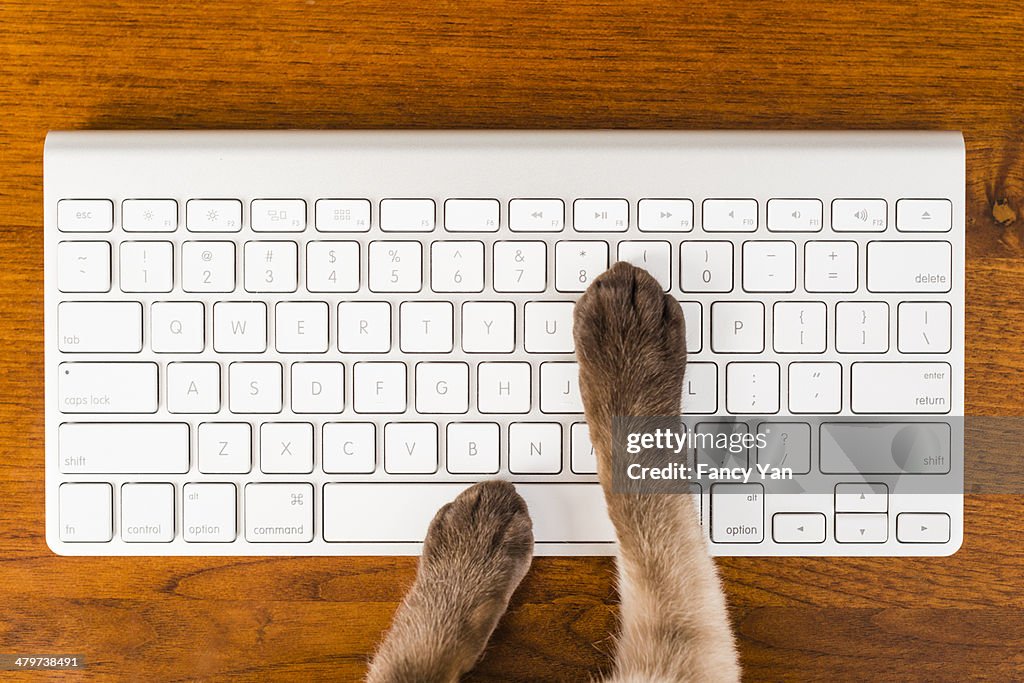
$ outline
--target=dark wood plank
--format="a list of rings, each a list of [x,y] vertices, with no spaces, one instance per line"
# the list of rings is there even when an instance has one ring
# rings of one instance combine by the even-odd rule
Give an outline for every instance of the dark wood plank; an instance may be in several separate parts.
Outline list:
[[[968,145],[968,407],[974,415],[1021,415],[1024,378],[1024,118],[1024,62],[1020,48],[1024,17],[1013,2],[821,3],[787,0],[769,7],[737,0],[684,4],[483,0],[467,5],[390,2],[250,2],[234,6],[190,0],[171,4],[5,0],[0,7],[0,346],[0,602],[0,651],[38,650],[82,652],[91,663],[86,678],[290,680],[356,679],[413,573],[414,560],[401,558],[86,559],[53,557],[42,538],[43,505],[41,152],[45,130],[61,128],[312,128],[333,127],[948,128],[964,130]],[[954,557],[942,559],[722,559],[722,567],[750,679],[845,679],[958,680],[972,677],[1019,678],[1024,666],[1019,625],[1024,609],[1024,527],[1020,494],[969,497],[966,547]],[[606,559],[540,559],[527,579],[473,680],[581,680],[608,669],[616,613],[612,563]]]

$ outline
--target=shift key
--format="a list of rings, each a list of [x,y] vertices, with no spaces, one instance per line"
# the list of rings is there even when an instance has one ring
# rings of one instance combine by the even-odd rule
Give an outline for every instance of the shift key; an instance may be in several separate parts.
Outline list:
[[[157,389],[157,364],[145,362],[106,363],[94,362],[65,362],[58,366],[58,392],[59,410],[64,413],[156,413],[158,404]]]

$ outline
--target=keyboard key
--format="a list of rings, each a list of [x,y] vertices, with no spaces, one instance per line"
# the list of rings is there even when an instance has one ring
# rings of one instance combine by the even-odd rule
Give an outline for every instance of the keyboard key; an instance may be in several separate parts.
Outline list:
[[[186,226],[189,231],[196,232],[240,232],[242,225],[242,203],[236,199],[193,199],[186,202]]]
[[[638,229],[643,232],[689,232],[693,230],[693,202],[689,199],[641,199],[638,204]]]
[[[482,242],[468,241],[459,241],[443,242],[439,241],[431,244],[431,289],[435,292],[482,292],[484,287],[484,246]]]
[[[178,302],[156,302],[152,305],[150,318],[151,326],[150,338],[152,350],[157,353],[199,353],[205,349],[205,314],[204,305],[200,302]]]
[[[282,392],[282,367],[280,363],[272,362],[236,362],[229,365],[229,411],[238,414],[255,414],[259,413],[272,414],[280,413],[283,405]]]
[[[60,471],[65,474],[181,474],[189,471],[189,426],[183,423],[80,423],[61,423],[58,434],[58,454]]]
[[[183,508],[183,524],[182,535],[185,541],[190,543],[211,542],[232,542],[237,538],[236,521],[236,492],[235,485],[231,483],[190,483],[184,485],[182,494]]]
[[[770,199],[767,204],[767,227],[769,231],[778,232],[818,232],[822,230],[823,222],[822,216],[823,212],[822,203],[820,199]]]
[[[763,422],[757,425],[757,433],[764,436],[764,447],[758,446],[756,450],[756,464],[764,466],[791,469],[794,474],[805,474],[810,472],[811,454],[811,428],[807,423],[784,422]]]
[[[950,292],[952,285],[952,248],[950,242],[885,242],[875,241],[868,244],[867,253],[867,289],[872,292]]]
[[[157,364],[148,362],[65,362],[58,365],[58,405],[62,413],[155,413],[158,407],[157,384]]]
[[[682,407],[683,414],[712,414],[717,412],[718,402],[718,371],[716,363],[702,362],[688,362],[686,367],[683,386]]]
[[[934,474],[949,473],[951,464],[951,438],[949,425],[941,423],[822,423],[820,431],[820,465],[822,472],[838,474]]]
[[[555,288],[561,292],[583,292],[595,278],[609,268],[608,244],[604,242],[595,242],[561,241],[555,245]]]
[[[198,466],[200,473],[209,474],[248,473],[252,468],[252,429],[250,423],[220,423],[208,422],[200,425],[198,429]]]
[[[486,414],[519,413],[528,413],[531,408],[531,364],[522,362],[485,362],[478,365],[477,377],[478,387],[478,411]]]
[[[898,348],[901,353],[948,353],[951,349],[951,329],[952,307],[948,302],[901,302],[898,307]]]
[[[830,362],[800,362],[790,364],[788,380],[789,408],[790,412],[796,414],[834,414],[840,412],[842,405],[842,367],[840,363]]]
[[[322,464],[325,473],[355,474],[370,474],[376,470],[376,426],[372,423],[325,423],[323,427]]]
[[[733,246],[731,242],[700,241],[698,242],[683,242],[681,246],[681,289],[685,292],[715,292],[719,293],[730,292],[733,287]]]
[[[432,232],[435,227],[435,205],[433,199],[383,199],[380,203],[380,230],[387,232]]]
[[[703,347],[703,310],[700,302],[688,301],[680,302],[681,309],[683,313],[685,325],[685,337],[686,348],[688,353],[693,354],[702,351]]]
[[[235,246],[233,242],[192,241],[182,244],[182,289],[187,292],[204,293],[211,292],[226,293],[233,292],[235,288]]]
[[[341,413],[344,408],[344,367],[342,363],[334,362],[298,362],[291,365],[291,410],[296,413]]]
[[[715,543],[761,543],[764,539],[764,487],[760,484],[714,484],[711,488],[711,540]]]
[[[298,280],[297,245],[293,242],[250,241],[245,243],[244,254],[244,281],[246,291],[254,293],[287,292],[296,292]]]
[[[174,485],[169,483],[128,483],[121,486],[121,537],[124,542],[171,542],[175,534],[175,524]]]
[[[62,232],[110,232],[113,227],[113,205],[111,201],[106,199],[63,199],[58,201],[57,208],[57,229]]]
[[[749,428],[745,422],[733,421],[723,421],[719,422],[699,422],[694,429],[694,455],[696,463],[715,468],[747,468],[749,464],[749,449],[743,442],[750,439]]]
[[[815,241],[805,243],[804,272],[804,288],[809,292],[855,292],[858,287],[858,267],[857,242],[843,242]]]
[[[499,425],[494,423],[450,423],[447,427],[447,454],[446,458],[448,471],[453,474],[497,474],[499,467]]]
[[[889,347],[889,311],[888,304],[884,302],[839,302],[836,307],[836,350],[842,353],[885,353]]]
[[[329,542],[421,542],[436,511],[467,488],[468,484],[397,484],[380,485],[353,483],[333,483],[324,485],[324,539]],[[516,490],[527,501],[534,523],[534,538],[537,543],[565,542],[614,543],[615,531],[605,512],[604,494],[599,484],[517,484]],[[394,515],[396,509],[403,509],[404,515]]]
[[[511,302],[464,302],[462,309],[462,333],[461,337],[463,351],[469,353],[511,353],[515,347],[515,304]]]
[[[58,288],[60,292],[108,292],[111,287],[111,255],[110,244],[104,241],[60,242],[57,248],[57,266]]]
[[[177,228],[177,202],[172,199],[130,199],[122,201],[122,229],[126,232],[174,232]]]
[[[369,244],[369,289],[374,292],[419,292],[422,287],[422,245],[418,242],[376,241]]]
[[[773,308],[773,347],[777,353],[823,353],[826,349],[826,304],[819,302],[777,302]]]
[[[311,292],[357,292],[360,286],[360,277],[359,244],[355,242],[338,242],[308,242],[306,256],[306,287]]]
[[[572,424],[570,437],[571,443],[570,453],[571,457],[571,471],[577,474],[597,474],[596,452],[590,438],[589,427],[584,421]]]
[[[743,243],[743,289],[748,292],[793,292],[796,286],[796,243],[785,241],[748,241]]]
[[[308,423],[263,423],[260,430],[260,468],[262,472],[270,474],[293,473],[311,473],[313,468],[313,425]]]
[[[407,408],[406,377],[406,364],[399,362],[358,362],[353,365],[353,399],[355,412],[367,414],[384,413],[392,414],[405,412]]]
[[[884,232],[887,227],[887,205],[884,199],[837,199],[832,202],[832,229],[837,232]]]
[[[278,302],[275,307],[275,347],[279,353],[325,353],[328,349],[328,305],[324,302],[307,302]]]
[[[947,199],[899,199],[896,205],[896,229],[902,232],[949,232],[952,228],[952,203]]]
[[[417,364],[415,373],[416,411],[421,414],[461,414],[469,411],[469,367],[466,363],[456,362],[426,362]]]
[[[313,538],[314,495],[312,485],[305,483],[250,483],[245,486],[245,538],[250,542],[264,543],[275,542],[310,542]]]
[[[576,199],[573,206],[573,219],[574,229],[579,232],[625,232],[629,226],[629,202],[624,199]]]
[[[572,353],[574,349],[573,328],[573,315],[575,304],[570,302],[532,301],[525,304],[525,350],[530,353]]]
[[[142,350],[142,305],[136,302],[63,302],[58,305],[57,337],[59,350],[66,353],[136,353]]]
[[[547,263],[546,244],[542,242],[525,242],[502,241],[494,243],[493,275],[495,292],[543,292],[547,285]]]
[[[495,199],[447,199],[444,204],[445,215],[444,220],[446,230],[450,232],[496,232],[499,228],[499,219],[500,203]]]
[[[888,486],[883,483],[840,483],[835,486],[835,512],[852,513],[886,513],[888,509]]]
[[[713,302],[711,309],[712,329],[711,340],[712,350],[717,353],[759,353],[764,351],[764,305],[759,302]]]
[[[564,202],[560,199],[512,199],[509,203],[509,229],[518,232],[561,232],[564,228]]]
[[[554,423],[514,423],[509,426],[508,463],[509,471],[514,474],[558,474],[562,467],[562,455],[561,448],[562,436],[561,425]]]
[[[706,199],[703,203],[703,229],[707,232],[753,232],[757,230],[758,224],[758,210],[757,201],[753,199]]]
[[[837,543],[885,543],[888,537],[888,516],[884,514],[862,514],[836,513],[835,518],[835,535]]]
[[[59,539],[64,542],[109,542],[112,538],[113,510],[111,485],[106,483],[62,483],[59,488]]]
[[[944,513],[902,513],[897,516],[897,540],[902,543],[949,543],[951,522],[949,514]]]
[[[220,376],[220,365],[215,362],[172,362],[167,365],[167,410],[171,413],[215,413],[220,411],[221,405]]]
[[[214,336],[213,340],[214,350],[220,353],[264,353],[267,348],[267,315],[266,304],[262,302],[218,302],[214,304],[213,318]]]
[[[672,251],[669,242],[651,241],[623,241],[618,244],[618,260],[628,262],[649,272],[661,285],[665,292],[670,291],[672,283],[671,270]]]
[[[408,353],[451,353],[454,344],[453,319],[454,314],[452,304],[448,302],[418,302],[403,302],[400,307],[400,346],[402,351]]]
[[[170,292],[173,286],[173,245],[169,242],[121,242],[120,249],[119,278],[121,290],[125,292]]]
[[[555,414],[570,413],[583,413],[583,405],[580,393],[578,376],[579,372],[578,364],[574,362],[548,362],[540,364],[540,407],[542,412]]]
[[[726,367],[726,396],[727,410],[733,414],[764,414],[777,413],[779,409],[779,366],[775,363],[729,363]]]
[[[306,224],[306,208],[305,201],[301,199],[256,199],[251,202],[250,209],[250,221],[253,232],[301,232],[305,230]]]
[[[371,226],[371,205],[368,199],[321,199],[316,201],[315,212],[316,229],[321,232],[368,232]]]
[[[772,532],[773,540],[777,543],[791,544],[796,543],[821,543],[825,541],[826,535],[826,522],[825,515],[821,513],[775,513],[773,517]]]
[[[951,366],[947,363],[876,362],[855,362],[851,367],[852,409],[854,413],[882,413],[897,414],[930,413],[942,414],[949,413],[951,408]]]
[[[437,425],[433,423],[387,423],[384,430],[384,470],[390,474],[434,474],[438,468],[438,444]]]
[[[392,337],[390,304],[385,302],[341,302],[338,307],[338,349],[344,353],[385,353],[391,350]]]

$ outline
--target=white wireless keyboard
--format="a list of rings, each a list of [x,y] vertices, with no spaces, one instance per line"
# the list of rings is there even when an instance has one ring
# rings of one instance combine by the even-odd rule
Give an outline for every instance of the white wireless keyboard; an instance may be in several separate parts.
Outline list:
[[[493,477],[514,481],[531,508],[539,555],[613,554],[615,549],[580,403],[571,326],[574,301],[597,275],[618,259],[644,266],[681,302],[688,327],[684,412],[693,433],[761,433],[766,440],[741,452],[699,452],[696,459],[756,471],[749,481],[693,481],[711,551],[719,555],[948,555],[960,547],[963,527],[964,149],[960,133],[432,132],[55,132],[45,147],[46,536],[55,553],[74,555],[347,555],[416,553],[433,512],[470,483]],[[793,472],[787,483],[757,478],[756,465]]]

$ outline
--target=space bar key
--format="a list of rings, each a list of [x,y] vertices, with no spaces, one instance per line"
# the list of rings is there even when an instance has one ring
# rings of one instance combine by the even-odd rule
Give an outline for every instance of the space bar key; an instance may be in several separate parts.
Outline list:
[[[430,522],[439,508],[451,501],[471,484],[438,483],[434,484],[406,483],[335,483],[323,485],[324,540],[330,542],[419,542],[423,540]],[[537,543],[572,542],[583,543],[602,543],[615,541],[614,529],[607,516],[603,492],[598,484],[517,484],[516,488],[526,501],[533,521],[534,536]]]

